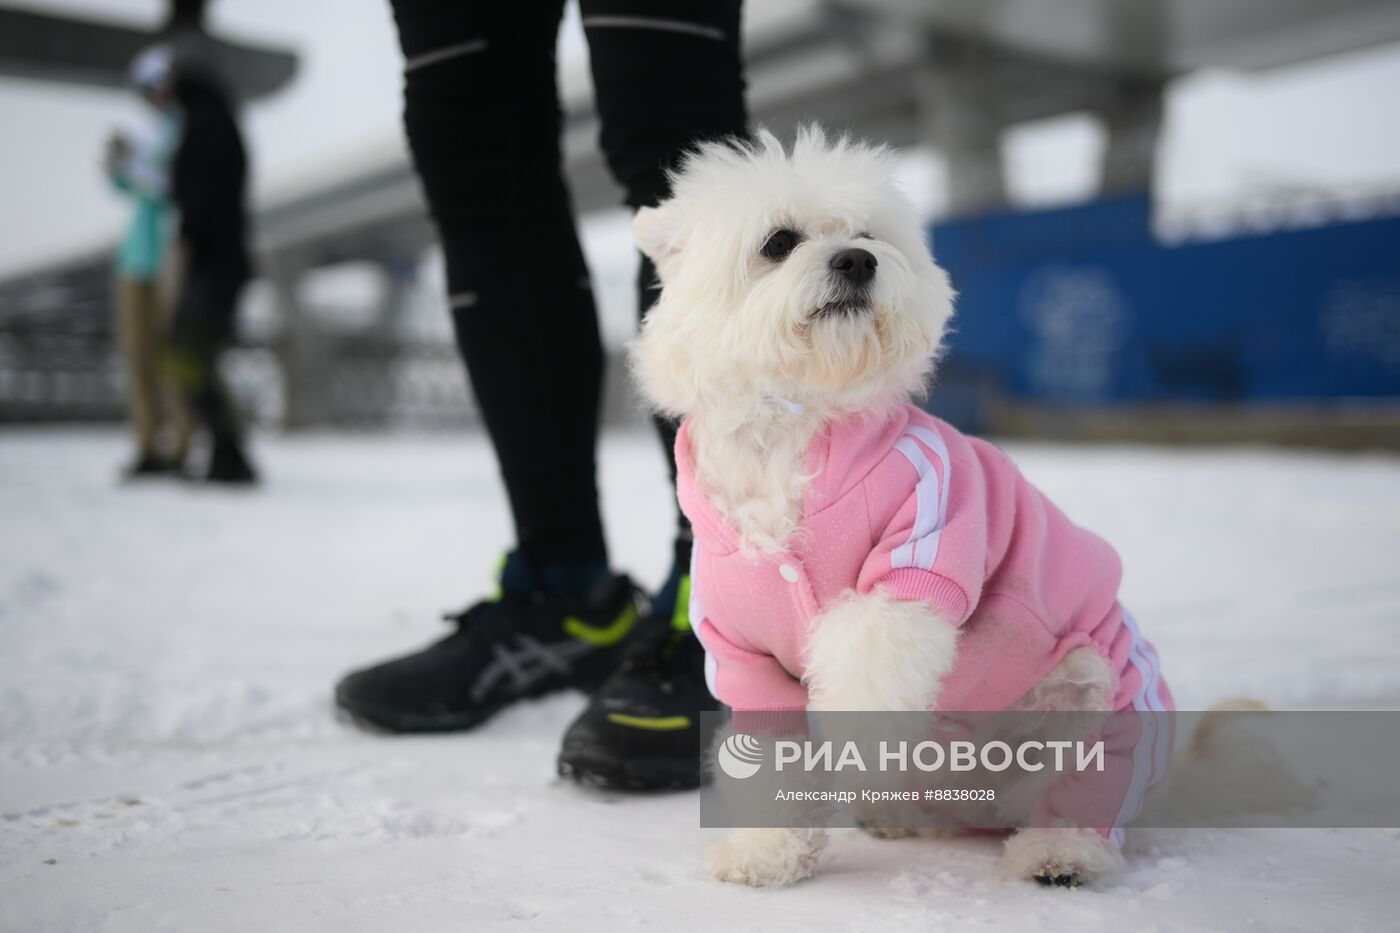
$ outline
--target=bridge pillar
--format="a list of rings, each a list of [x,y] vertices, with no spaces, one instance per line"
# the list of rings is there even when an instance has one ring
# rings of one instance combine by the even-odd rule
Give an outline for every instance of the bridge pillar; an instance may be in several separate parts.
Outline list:
[[[1165,84],[1159,81],[1125,81],[1101,114],[1108,136],[1101,164],[1101,191],[1106,194],[1130,191],[1148,191],[1152,188],[1156,162],[1156,156],[1163,117]]]
[[[317,333],[315,323],[300,305],[300,289],[304,268],[290,263],[283,263],[268,272],[280,324],[280,335],[275,348],[283,378],[283,427],[291,431],[312,425],[323,418],[326,410],[326,348],[323,336]]]
[[[375,310],[375,317],[368,335],[377,351],[373,356],[375,373],[364,381],[373,383],[377,388],[372,406],[373,416],[388,421],[400,410],[404,395],[402,377],[407,371],[405,364],[407,335],[403,332],[403,322],[417,269],[416,258],[393,256],[378,263],[385,286]]]
[[[1004,121],[995,86],[993,57],[979,46],[931,39],[929,43],[929,64],[923,76],[920,97],[924,135],[946,159],[948,210],[955,217],[1004,207],[1008,196],[1000,145]]]

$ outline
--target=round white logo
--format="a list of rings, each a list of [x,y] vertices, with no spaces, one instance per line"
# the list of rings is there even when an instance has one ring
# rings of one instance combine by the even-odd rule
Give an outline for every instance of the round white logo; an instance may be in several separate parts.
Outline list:
[[[759,741],[753,736],[743,733],[736,733],[726,738],[716,752],[720,769],[728,776],[735,779],[745,779],[755,774],[761,766],[763,759],[763,750]]]

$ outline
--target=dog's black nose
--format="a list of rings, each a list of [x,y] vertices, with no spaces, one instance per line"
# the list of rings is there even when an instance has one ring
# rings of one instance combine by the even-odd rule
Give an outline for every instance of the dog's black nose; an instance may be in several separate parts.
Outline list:
[[[854,285],[863,285],[874,277],[878,263],[874,255],[865,249],[857,248],[849,248],[837,252],[832,258],[830,264],[831,269],[845,278]]]

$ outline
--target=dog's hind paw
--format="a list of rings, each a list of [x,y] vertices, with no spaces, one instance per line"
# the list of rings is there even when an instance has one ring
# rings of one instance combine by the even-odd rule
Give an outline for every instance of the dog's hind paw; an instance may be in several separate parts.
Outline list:
[[[1123,860],[1117,846],[1092,829],[1060,828],[1035,828],[1020,830],[1006,840],[1002,864],[1009,873],[1018,878],[1032,879],[1045,886],[1076,887],[1120,868]]]
[[[1084,883],[1079,873],[1073,871],[1066,873],[1062,872],[1057,874],[1036,874],[1033,879],[1042,886],[1077,887]],[[1047,867],[1046,872],[1055,870]]]
[[[811,876],[814,872],[825,841],[825,834],[817,830],[759,829],[741,829],[707,847],[704,860],[704,873],[713,880],[759,887],[788,885]]]

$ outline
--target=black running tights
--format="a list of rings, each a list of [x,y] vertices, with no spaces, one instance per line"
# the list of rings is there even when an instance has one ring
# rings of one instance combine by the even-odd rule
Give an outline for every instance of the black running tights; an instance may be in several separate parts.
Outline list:
[[[561,110],[556,91],[556,38],[565,0],[498,0],[494,2],[391,0],[405,62],[404,117],[409,144],[444,248],[449,294],[457,341],[503,473],[520,549],[534,562],[606,560],[597,493],[595,453],[603,362],[594,301],[561,168]],[[685,149],[701,139],[742,134],[746,124],[739,46],[740,0],[580,0],[601,124],[600,143],[608,165],[632,208],[654,204],[667,194],[665,171]],[[637,283],[642,315],[654,299],[654,270],[643,260]],[[658,423],[669,459],[676,426]],[[679,538],[690,537],[682,517]]]

